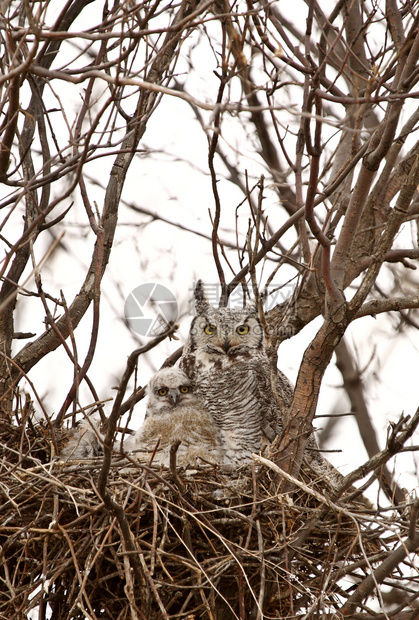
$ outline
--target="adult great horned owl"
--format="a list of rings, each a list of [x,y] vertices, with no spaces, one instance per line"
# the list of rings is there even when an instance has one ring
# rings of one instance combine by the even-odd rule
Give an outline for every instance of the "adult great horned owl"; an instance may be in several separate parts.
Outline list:
[[[170,460],[170,448],[177,441],[181,442],[177,452],[177,463],[182,466],[191,465],[197,465],[207,462],[215,463],[220,461],[222,456],[218,432],[213,420],[193,390],[191,382],[184,372],[178,368],[167,368],[159,371],[154,375],[147,386],[148,400],[144,424],[136,433],[125,442],[125,450],[132,453],[137,459],[147,461],[156,449],[152,463],[169,466]]]
[[[242,463],[251,460],[251,454],[260,450],[263,436],[270,440],[282,429],[282,414],[272,391],[270,377],[270,365],[265,349],[263,330],[255,304],[242,309],[212,308],[205,297],[202,282],[198,281],[195,289],[196,315],[192,322],[188,341],[179,365],[192,380],[198,395],[213,418],[220,434],[224,455],[224,462],[228,464]],[[287,407],[292,403],[293,387],[284,374],[278,371],[277,386]]]
[[[265,349],[263,329],[259,319],[256,306],[252,305],[242,309],[212,308],[205,297],[202,282],[198,281],[195,289],[196,315],[192,321],[188,340],[179,364],[192,381],[196,392],[213,418],[220,435],[223,452],[223,463],[229,465],[242,464],[252,460],[252,453],[258,453],[264,440],[271,441],[282,432],[284,415],[272,390],[270,365]],[[329,482],[333,489],[340,484],[343,477],[319,451],[314,434],[308,438],[304,460],[316,476]],[[276,388],[285,406],[290,407],[293,396],[293,386],[281,371],[277,369]]]

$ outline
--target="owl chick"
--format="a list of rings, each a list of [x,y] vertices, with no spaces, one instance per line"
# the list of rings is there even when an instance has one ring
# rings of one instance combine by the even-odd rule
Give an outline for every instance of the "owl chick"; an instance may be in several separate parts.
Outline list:
[[[91,416],[70,431],[69,439],[60,451],[59,457],[64,460],[75,459],[82,459],[91,458],[103,455],[103,445],[100,438],[101,434],[99,428],[99,420]]]
[[[167,368],[159,371],[153,376],[147,387],[148,400],[145,418],[143,426],[125,442],[125,450],[136,458],[143,461],[148,461],[155,450],[153,463],[166,466],[170,465],[170,447],[177,442],[181,442],[177,452],[177,462],[179,466],[198,465],[206,462],[215,463],[220,461],[222,457],[218,432],[214,422],[193,390],[191,382],[183,371],[177,368]]]

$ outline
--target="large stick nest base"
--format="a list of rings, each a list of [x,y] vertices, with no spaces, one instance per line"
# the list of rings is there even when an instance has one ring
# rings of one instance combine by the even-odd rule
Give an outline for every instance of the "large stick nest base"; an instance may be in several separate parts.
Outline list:
[[[102,461],[98,459],[76,463],[50,460],[51,443],[48,430],[40,426],[21,428],[3,423],[1,432],[2,462],[0,482],[1,518],[0,619],[26,619],[31,609],[37,609],[41,619],[63,620],[67,618],[195,618],[216,619],[261,617],[260,610],[270,619],[304,615],[314,602],[321,600],[321,613],[334,613],[348,595],[337,584],[339,574],[347,580],[364,566],[377,560],[383,548],[380,536],[384,530],[377,518],[368,518],[364,505],[342,503],[342,510],[321,502],[306,490],[297,490],[292,496],[278,492],[278,478],[268,468],[252,465],[230,476],[214,468],[191,471],[178,470],[176,477],[172,471],[129,465],[116,455],[109,474],[107,487],[115,503],[122,507],[129,538],[118,515],[106,507],[96,488]],[[308,471],[303,470],[302,478],[314,491],[324,496],[330,491]],[[303,536],[309,523],[311,527],[308,537]],[[128,548],[130,536],[136,550]]]

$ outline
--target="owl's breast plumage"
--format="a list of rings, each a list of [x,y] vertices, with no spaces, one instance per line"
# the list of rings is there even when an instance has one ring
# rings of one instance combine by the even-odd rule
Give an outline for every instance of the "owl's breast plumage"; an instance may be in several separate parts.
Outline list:
[[[264,406],[259,392],[257,376],[254,370],[254,361],[244,357],[221,355],[213,361],[207,357],[205,353],[201,352],[196,357],[194,382],[197,392],[204,403],[207,411],[211,414],[220,433],[225,452],[225,461],[230,462],[249,460],[252,452],[258,452],[260,448],[262,428],[264,414],[263,410]]]

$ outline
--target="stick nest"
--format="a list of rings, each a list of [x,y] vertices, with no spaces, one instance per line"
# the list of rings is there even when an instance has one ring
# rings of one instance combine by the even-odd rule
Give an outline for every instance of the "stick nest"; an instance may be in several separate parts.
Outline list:
[[[2,459],[0,481],[1,520],[0,534],[1,556],[0,618],[27,618],[31,609],[38,609],[39,619],[94,618],[180,618],[197,619],[258,618],[262,609],[267,618],[303,615],[322,592],[322,611],[332,613],[342,602],[339,577],[347,579],[378,558],[384,546],[380,537],[385,528],[361,504],[341,502],[342,509],[320,501],[305,489],[298,489],[291,495],[278,492],[279,480],[269,468],[254,464],[228,475],[213,467],[190,471],[179,468],[176,472],[127,463],[121,456],[114,455],[106,486],[118,511],[104,504],[97,487],[102,458],[68,463],[50,457],[53,443],[50,430],[43,425],[19,427],[3,422],[0,432]],[[300,478],[315,492],[325,497],[331,491],[309,471],[303,470]]]

